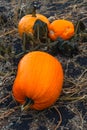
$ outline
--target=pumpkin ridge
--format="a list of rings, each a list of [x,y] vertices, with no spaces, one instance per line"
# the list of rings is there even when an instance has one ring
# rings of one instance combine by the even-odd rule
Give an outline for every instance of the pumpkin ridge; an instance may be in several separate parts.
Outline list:
[[[18,70],[16,78],[13,85],[13,95],[16,100],[22,104],[26,103],[25,102],[26,97],[31,99],[34,100],[34,104],[28,107],[35,109],[41,110],[46,108],[50,106],[57,100],[60,95],[62,89],[63,81],[63,71],[62,67],[60,63],[56,58],[49,54],[45,52],[37,51],[32,51],[34,52],[30,52],[24,56],[21,60],[18,65]],[[24,102],[21,102],[21,100],[24,100]]]
[[[36,97],[37,100],[35,100],[35,104],[39,105],[40,104],[46,104],[44,105],[48,104],[49,104],[49,99],[47,98],[48,99],[44,98],[43,102],[41,98],[46,94],[44,93],[49,93],[50,87],[50,85],[43,94],[41,92],[41,96],[41,97],[40,96],[39,95],[39,99]],[[60,93],[62,89],[62,87],[61,88],[60,90],[58,87],[59,86],[55,86],[55,88],[53,86],[53,90],[56,88],[57,88],[58,91],[56,95],[57,95],[57,98],[56,101],[60,95]],[[54,93],[50,93],[52,94],[49,96],[54,97]],[[61,78],[63,75],[63,71],[59,73],[62,73]],[[63,79],[61,85],[62,86],[63,84]],[[33,104],[32,109],[34,106]],[[55,102],[55,98],[54,101],[53,102]],[[52,105],[54,103],[50,104]],[[48,106],[50,105],[46,105]],[[56,59],[56,58],[55,57],[55,59]],[[61,65],[60,66],[61,68]],[[55,69],[55,71],[56,71],[56,70]],[[56,78],[57,78],[57,77],[56,76]],[[52,80],[52,82],[53,82],[53,81]],[[54,82],[55,82],[55,81],[54,80]],[[58,93],[59,93],[59,94],[58,95]],[[51,100],[52,100],[52,99],[51,98]],[[48,102],[48,103],[47,104],[47,102]]]

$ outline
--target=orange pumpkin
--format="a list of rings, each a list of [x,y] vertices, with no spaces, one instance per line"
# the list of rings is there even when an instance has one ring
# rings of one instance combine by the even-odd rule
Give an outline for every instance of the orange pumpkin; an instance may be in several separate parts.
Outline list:
[[[52,105],[58,98],[61,92],[63,83],[63,71],[62,66],[58,60],[56,58],[45,52],[38,51],[34,51],[27,54],[22,58],[20,62],[19,62],[17,75],[13,85],[13,90],[12,88],[14,98],[26,108],[23,109],[28,108],[39,110],[42,110]],[[33,104],[26,104],[26,98],[31,99],[33,100]],[[25,107],[26,106],[28,107]]]
[[[55,20],[50,24],[49,29],[49,37],[53,40],[55,40],[59,37],[65,40],[69,39],[70,38],[74,35],[74,27],[73,23],[67,20],[61,20],[63,19],[59,20]]]
[[[29,34],[27,33],[29,33],[33,34],[34,32],[33,28],[34,24],[36,21],[37,20],[39,19],[40,20],[44,22],[49,26],[50,22],[49,21],[45,16],[40,14],[36,14],[36,16],[32,16],[32,14],[28,14],[30,15],[26,15],[23,17],[22,18],[19,22],[18,27],[18,31],[21,37],[23,33]]]

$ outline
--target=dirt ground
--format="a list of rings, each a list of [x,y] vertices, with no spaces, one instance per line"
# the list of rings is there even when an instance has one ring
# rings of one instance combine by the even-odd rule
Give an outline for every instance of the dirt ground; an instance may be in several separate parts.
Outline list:
[[[64,19],[71,20],[74,24],[78,21],[82,21],[85,25],[85,29],[81,26],[82,30],[81,28],[82,33],[77,38],[75,42],[78,44],[78,52],[74,54],[73,55],[72,57],[68,55],[68,56],[64,55],[64,53],[60,52],[61,53],[57,52],[55,55],[60,61],[63,67],[65,76],[64,79],[64,83],[62,93],[60,97],[54,105],[49,108],[45,110],[41,111],[30,110],[26,112],[21,112],[20,107],[20,105],[16,103],[15,102],[12,97],[12,88],[13,82],[15,78],[17,70],[17,66],[19,61],[23,55],[19,55],[23,52],[22,44],[22,40],[19,35],[17,28],[18,23],[21,17],[26,14],[26,7],[28,8],[30,4],[33,0],[32,1],[28,0],[0,0],[0,130],[87,130],[87,0],[42,0],[44,1],[38,0],[39,4],[39,9],[38,7],[37,12],[43,14],[52,20],[57,19]],[[85,34],[83,31],[86,30]]]

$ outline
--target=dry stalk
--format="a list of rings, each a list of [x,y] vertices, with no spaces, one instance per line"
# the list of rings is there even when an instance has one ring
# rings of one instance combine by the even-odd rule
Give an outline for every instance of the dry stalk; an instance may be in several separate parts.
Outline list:
[[[0,38],[1,38],[7,35],[12,33],[17,32],[17,29],[13,29],[13,30],[7,32],[1,35],[0,34]]]
[[[17,106],[11,109],[9,109],[5,111],[0,114],[0,116],[1,114],[0,119],[8,118],[7,117],[14,112],[19,109],[19,106]]]
[[[5,73],[4,72],[0,72],[0,76],[5,76]]]
[[[4,58],[1,54],[0,57],[0,59],[3,60],[5,60],[5,56]]]
[[[82,95],[84,96],[76,96],[72,97],[68,96],[70,97],[65,97],[65,96],[61,98],[60,99],[60,100],[65,101],[69,101],[73,103],[79,101],[87,99],[87,95]]]
[[[79,120],[80,123],[78,127],[79,127],[79,129],[83,130],[84,118],[83,120],[82,113],[79,111],[78,110],[76,107],[71,108],[73,107],[67,106],[68,110],[69,108],[71,112],[72,111],[75,115],[79,116],[79,118],[80,122]]]
[[[81,81],[82,78],[87,71],[87,69],[85,69],[82,74],[81,74],[77,80],[77,81]]]
[[[7,96],[1,99],[0,100],[0,104],[4,102],[5,100],[11,96],[11,94],[8,94]]]
[[[57,112],[59,116],[60,119],[57,125],[54,130],[57,130],[62,122],[62,116],[60,112],[56,106],[53,106],[53,107]]]

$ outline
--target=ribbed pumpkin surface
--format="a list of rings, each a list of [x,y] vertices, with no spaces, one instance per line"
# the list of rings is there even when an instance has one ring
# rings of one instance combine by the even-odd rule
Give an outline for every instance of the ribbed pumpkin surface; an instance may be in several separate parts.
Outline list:
[[[36,14],[36,17],[34,17],[31,15],[26,15],[23,17],[22,18],[19,22],[18,27],[18,31],[21,37],[24,32],[28,34],[28,33],[32,33],[32,35],[34,31],[33,28],[34,24],[37,19],[41,20],[47,24],[48,26],[50,24],[48,19],[44,16],[40,14]]]
[[[70,38],[74,35],[74,26],[72,22],[65,20],[56,20],[52,22],[49,27],[49,36],[52,40],[56,40],[59,36],[60,37],[65,40],[69,39]]]
[[[25,98],[27,97],[33,99],[34,103],[34,104],[29,107],[37,110],[41,110],[46,108],[50,106],[56,101],[60,94],[62,89],[63,81],[63,70],[61,65],[59,61],[55,58],[47,53],[38,51],[34,51],[27,54],[22,58],[18,66],[18,70],[16,78],[14,82],[13,89],[13,95],[16,100],[22,104],[25,102]]]

